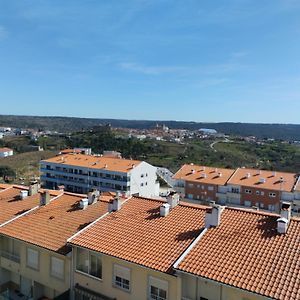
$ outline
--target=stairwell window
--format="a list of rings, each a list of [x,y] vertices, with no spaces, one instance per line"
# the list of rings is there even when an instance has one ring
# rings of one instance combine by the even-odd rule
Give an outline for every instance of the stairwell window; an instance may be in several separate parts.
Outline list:
[[[114,272],[113,285],[116,287],[126,291],[130,291],[130,269],[119,265],[114,264]]]
[[[273,198],[276,197],[276,193],[272,192],[271,193],[270,191],[269,196]]]
[[[248,189],[245,189],[245,193],[248,194],[252,194],[252,190]]]

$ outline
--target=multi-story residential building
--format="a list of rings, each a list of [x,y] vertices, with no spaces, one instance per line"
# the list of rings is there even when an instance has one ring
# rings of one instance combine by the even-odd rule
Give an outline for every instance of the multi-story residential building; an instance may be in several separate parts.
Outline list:
[[[173,177],[176,181],[174,189],[179,193],[182,198],[186,198],[191,200],[202,201],[216,201],[223,202],[226,197],[227,187],[226,189],[226,184],[229,179],[233,174],[235,170],[220,168],[214,168],[205,166],[201,166],[192,164],[184,164],[181,168]]]
[[[299,176],[295,185],[294,189],[293,193],[294,191],[294,212],[296,212],[299,217],[300,215],[300,176]]]
[[[233,175],[227,182],[228,192],[227,203],[231,203],[248,207],[255,206],[259,208],[277,212],[281,201],[293,201],[294,199],[293,188],[297,178],[296,174],[283,172],[259,170],[242,168],[238,168]]]
[[[215,168],[191,164],[185,165],[172,177],[176,180],[175,190],[180,193],[181,197],[191,201],[203,203],[211,200],[223,205],[238,206],[244,206],[248,207],[255,206],[260,209],[278,212],[281,201],[288,201],[293,204],[292,209],[295,214],[300,208],[300,195],[297,191],[299,184],[296,183],[298,179],[297,175],[293,173],[240,168],[235,170]]]
[[[96,156],[86,155],[73,153],[73,154],[60,155],[47,160],[41,161],[40,165],[42,186],[52,189],[55,189],[62,184],[67,191],[79,193],[87,193],[93,189],[104,191],[119,191],[128,195],[153,196],[158,196],[159,192],[159,184],[156,180],[156,168],[145,162],[141,161],[124,159],[112,157]]]
[[[13,150],[9,148],[0,148],[0,158],[11,156],[13,155]]]
[[[40,195],[35,196],[35,201],[38,200],[38,206],[26,212],[20,217],[16,217],[5,223],[0,226],[1,265],[0,280],[0,289],[1,295],[7,297],[6,299],[69,299],[69,294],[70,284],[71,248],[67,246],[67,239],[90,224],[94,221],[108,212],[108,204],[107,197],[102,195],[98,199],[98,193],[90,194],[87,199],[82,195],[53,191],[58,195],[51,199],[49,192],[45,191]],[[26,210],[27,206],[25,204],[30,198],[21,200],[17,199],[9,200],[22,209],[15,214],[16,215]],[[92,274],[97,274],[98,270],[97,261],[91,270]]]
[[[204,222],[205,208],[201,206],[195,206],[187,203],[177,204],[176,196],[170,196],[168,200],[170,204],[157,200],[134,197],[124,202],[121,207],[115,203],[115,211],[83,230],[69,241],[73,248],[72,289],[73,299],[117,299],[121,300],[138,299],[181,300],[181,288],[180,277],[174,276],[172,268],[174,263],[204,229]],[[90,271],[94,260],[102,269],[97,275],[93,275]]]
[[[291,218],[289,204],[283,204],[280,216],[274,214],[252,210],[233,208],[223,208],[216,206],[206,214],[206,232],[190,246],[190,250],[178,261],[174,265],[177,274],[182,280],[182,299],[197,300],[213,300],[217,299],[224,300],[245,300],[284,299],[295,300],[300,299],[300,282],[299,278],[300,262],[299,241],[300,219]]]

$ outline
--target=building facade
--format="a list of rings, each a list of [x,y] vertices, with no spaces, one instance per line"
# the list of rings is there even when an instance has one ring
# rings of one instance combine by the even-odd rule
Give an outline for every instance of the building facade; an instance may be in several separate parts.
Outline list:
[[[149,197],[154,196],[158,196],[159,192],[159,184],[157,181],[156,168],[145,162],[133,160],[129,160],[112,157],[95,156],[72,153],[72,154],[61,155],[47,160],[41,161],[40,166],[42,186],[56,190],[58,186],[63,185],[65,190],[77,193],[87,193],[94,189],[102,191],[118,191],[128,195],[137,195]]]

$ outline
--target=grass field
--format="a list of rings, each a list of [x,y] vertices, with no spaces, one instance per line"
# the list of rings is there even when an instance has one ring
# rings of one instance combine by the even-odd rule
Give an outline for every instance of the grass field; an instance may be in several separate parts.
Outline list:
[[[0,166],[8,166],[13,169],[16,173],[16,178],[15,183],[23,183],[27,184],[36,177],[39,177],[39,164],[40,160],[46,159],[54,156],[57,152],[49,151],[35,151],[33,152],[27,152],[4,158],[0,158]]]

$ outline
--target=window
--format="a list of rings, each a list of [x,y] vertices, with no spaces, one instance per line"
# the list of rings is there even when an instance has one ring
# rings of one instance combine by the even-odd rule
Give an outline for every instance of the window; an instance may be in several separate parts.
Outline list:
[[[212,186],[208,186],[208,190],[211,191],[215,190],[214,189],[214,187]]]
[[[239,193],[239,188],[236,188],[232,187],[231,192],[234,193]]]
[[[65,260],[54,257],[51,257],[51,276],[55,277],[59,279],[64,279],[64,261]]]
[[[251,201],[246,201],[248,200],[244,201],[244,205],[247,207],[250,207],[251,205]]]
[[[144,183],[141,183],[140,185],[141,187],[144,186]]]
[[[264,194],[264,192],[262,190],[261,193],[262,197]]]
[[[260,191],[256,191],[256,195],[260,195]]]
[[[270,191],[269,196],[274,198],[275,196],[276,198],[276,193],[272,192],[271,193]]]
[[[100,255],[90,251],[81,248],[77,248],[76,263],[76,270],[77,270],[90,275],[97,278],[102,278],[102,262],[101,257]]]
[[[27,266],[33,269],[38,270],[39,268],[39,252],[36,250],[29,248],[27,248]]]
[[[150,299],[159,300],[165,300],[169,298],[167,298],[168,288],[168,282],[163,280],[158,279],[154,277],[150,276],[149,279],[149,297]]]
[[[146,187],[147,186],[147,182],[145,182]]]
[[[268,206],[268,210],[273,211],[275,210],[275,205],[269,204]]]
[[[141,178],[145,177],[144,176],[144,174],[141,174]]]
[[[188,184],[189,187],[193,187],[194,185],[191,183]]]
[[[118,265],[114,265],[114,278],[113,282],[115,287],[117,287],[127,291],[130,291],[130,269]]]
[[[245,193],[248,194],[252,194],[252,191],[249,189],[245,189]]]

